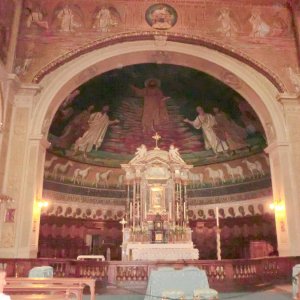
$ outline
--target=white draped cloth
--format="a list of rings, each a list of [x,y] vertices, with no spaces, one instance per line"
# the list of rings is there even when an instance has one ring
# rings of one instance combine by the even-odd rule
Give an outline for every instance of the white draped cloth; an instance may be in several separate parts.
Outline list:
[[[213,127],[217,125],[216,118],[212,115],[206,113],[202,115],[198,115],[194,121],[192,123],[193,127],[197,129],[202,129],[204,137],[205,149],[207,150],[212,149],[214,153],[223,152],[229,149],[226,143],[218,138],[215,132]]]
[[[146,294],[144,300],[156,300],[161,297],[162,298],[181,299],[182,295],[186,299],[193,299],[194,296],[198,297],[198,299],[218,299],[218,294],[216,290],[210,289],[206,273],[204,270],[201,270],[196,267],[187,267],[180,270],[176,270],[172,268],[168,267],[163,267],[156,270],[152,270],[149,279]]]
[[[106,113],[98,112],[96,112],[91,115],[88,122],[89,122],[89,129],[85,132],[83,136],[77,139],[75,143],[75,151],[78,150],[84,152],[90,152],[93,148],[94,145],[97,151],[97,149],[99,149],[102,143],[106,133],[108,127],[110,123],[109,118]]]

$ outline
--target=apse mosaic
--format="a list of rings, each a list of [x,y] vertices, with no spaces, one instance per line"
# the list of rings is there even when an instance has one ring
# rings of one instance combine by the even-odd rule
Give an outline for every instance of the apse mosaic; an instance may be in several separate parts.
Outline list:
[[[20,25],[14,70],[23,81],[30,82],[39,82],[54,66],[59,67],[71,57],[80,55],[89,49],[102,47],[103,45],[114,44],[117,38],[124,40],[140,37],[148,40],[163,38],[167,44],[170,39],[182,42],[186,38],[199,42],[204,41],[209,43],[212,49],[223,49],[234,56],[239,55],[270,74],[282,90],[286,87],[292,90],[299,89],[297,54],[295,47],[295,39],[291,16],[288,6],[280,2],[272,4],[268,1],[258,1],[254,4],[237,1],[214,1],[198,0],[182,1],[172,0],[155,3],[150,0],[139,1],[135,0],[115,0],[111,1],[79,0],[66,1],[58,0],[24,0]],[[14,1],[2,0],[5,5],[4,18],[0,19],[0,31],[2,22],[9,16],[9,11],[5,9]],[[3,32],[5,41],[10,27],[6,24]],[[157,60],[149,54],[149,62]],[[160,58],[163,62],[168,63],[167,58]],[[295,17],[296,24],[299,18]]]
[[[155,145],[153,137],[156,132],[161,136],[159,147],[167,151],[172,144],[177,148],[186,162],[197,166],[236,159],[260,153],[266,144],[264,132],[260,122],[250,105],[235,91],[216,79],[204,73],[185,67],[163,64],[140,64],[110,71],[90,80],[71,93],[65,100],[56,114],[52,123],[48,137],[52,145],[50,151],[55,154],[76,161],[107,167],[120,167],[120,163],[127,163],[133,156],[140,145],[144,144],[149,149],[153,149]]]
[[[14,1],[5,0],[1,0],[3,1],[0,1],[0,58],[5,64],[7,59],[10,38],[12,30],[12,25],[15,7],[15,5]]]

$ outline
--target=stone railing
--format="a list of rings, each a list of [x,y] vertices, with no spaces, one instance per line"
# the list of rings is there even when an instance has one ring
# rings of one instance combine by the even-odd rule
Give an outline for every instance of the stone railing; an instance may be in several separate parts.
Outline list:
[[[30,269],[37,266],[48,265],[53,266],[55,277],[88,277],[95,278],[107,285],[126,287],[126,289],[133,289],[146,287],[150,271],[162,267],[169,266],[178,269],[188,266],[194,266],[206,271],[210,286],[220,291],[230,291],[242,289],[251,288],[259,284],[275,284],[279,282],[292,282],[292,268],[295,264],[300,263],[300,257],[291,257],[289,258],[266,258],[256,259],[224,260],[218,261],[214,260],[198,261],[160,261],[156,262],[148,261],[132,261],[128,262],[114,261],[106,262],[94,261],[80,261],[64,259],[0,259],[0,269],[6,269],[8,277],[16,277],[27,276]]]

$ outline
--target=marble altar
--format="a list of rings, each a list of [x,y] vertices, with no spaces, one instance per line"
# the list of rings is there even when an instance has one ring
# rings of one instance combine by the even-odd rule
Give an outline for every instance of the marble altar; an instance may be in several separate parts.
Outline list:
[[[150,244],[134,243],[130,243],[127,245],[126,252],[127,257],[131,260],[197,260],[199,256],[198,249],[194,249],[192,241],[188,243],[164,244]]]
[[[188,207],[187,186],[189,179],[188,175],[193,166],[187,165],[181,157],[178,150],[171,144],[168,152],[159,148],[158,143],[160,136],[156,133],[153,137],[156,141],[154,150],[148,150],[145,145],[141,145],[137,150],[135,157],[127,164],[120,165],[125,172],[125,179],[127,187],[127,191],[126,220],[122,220],[123,230],[122,260],[165,260],[198,259],[198,250],[194,248],[191,236],[191,231],[188,225],[188,219],[187,215]]]

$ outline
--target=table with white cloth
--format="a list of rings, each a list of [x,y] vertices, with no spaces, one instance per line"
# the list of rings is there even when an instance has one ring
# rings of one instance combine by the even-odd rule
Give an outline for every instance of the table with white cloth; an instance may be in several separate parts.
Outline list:
[[[88,260],[105,261],[105,257],[102,255],[79,255],[78,257],[77,255],[77,260]]]
[[[293,299],[297,299],[297,295],[299,287],[299,280],[298,273],[300,277],[300,265],[298,264],[294,266],[292,272],[293,279],[292,284],[293,289],[292,287],[292,289]]]
[[[28,276],[30,278],[52,278],[54,273],[53,272],[53,267],[49,266],[43,266],[39,267],[35,267],[30,270]]]
[[[218,299],[218,294],[216,290],[210,289],[207,277],[205,271],[199,269],[195,267],[187,267],[180,270],[176,270],[170,267],[166,267],[151,271],[148,283],[145,300],[156,300],[160,298],[165,298],[180,299],[182,296],[186,299]]]

